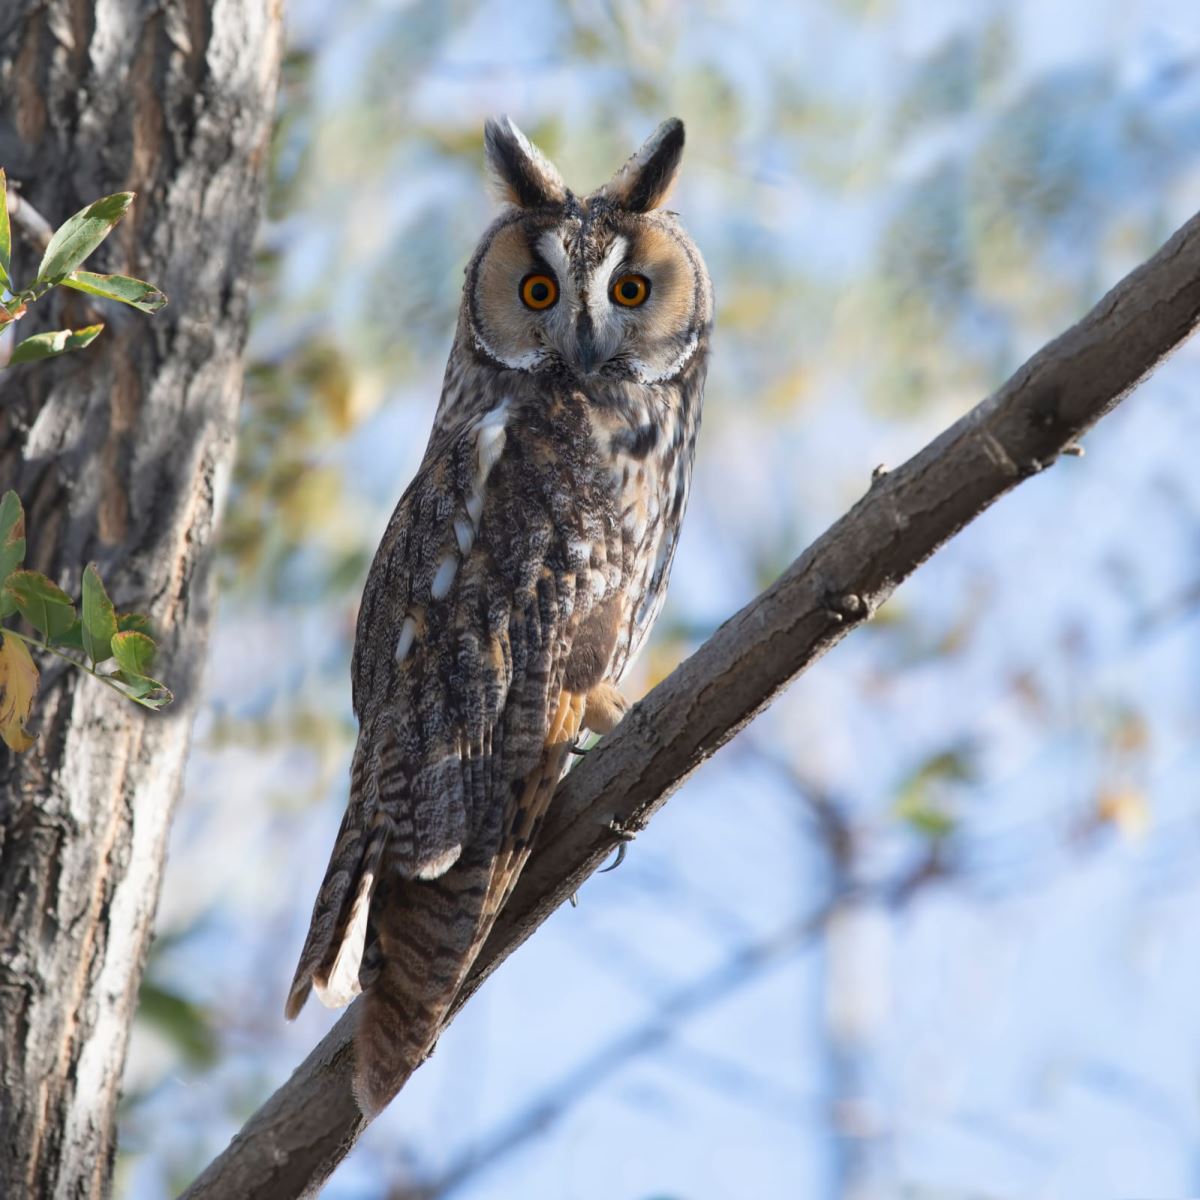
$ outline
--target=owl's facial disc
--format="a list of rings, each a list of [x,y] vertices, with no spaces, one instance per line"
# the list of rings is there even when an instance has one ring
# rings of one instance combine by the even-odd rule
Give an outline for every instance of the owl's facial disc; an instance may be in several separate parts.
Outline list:
[[[488,164],[499,193],[511,207],[487,233],[468,273],[467,314],[476,347],[499,365],[526,372],[567,370],[581,380],[630,380],[649,385],[677,375],[690,359],[711,316],[711,289],[699,255],[673,215],[658,209],[674,180],[683,144],[683,129],[679,121],[665,121],[605,187],[582,201],[569,192],[552,164],[506,119],[487,127]]]

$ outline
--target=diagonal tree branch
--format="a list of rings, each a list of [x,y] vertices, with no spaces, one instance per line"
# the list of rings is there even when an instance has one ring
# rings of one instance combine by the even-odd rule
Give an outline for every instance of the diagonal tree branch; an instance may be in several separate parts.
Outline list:
[[[925,886],[950,874],[939,865],[937,848],[931,845],[919,861],[891,881],[870,887],[858,887],[851,880],[843,813],[831,808],[817,814],[825,824],[819,838],[831,873],[826,899],[805,917],[795,917],[768,934],[746,942],[717,965],[670,993],[651,1015],[591,1052],[539,1095],[525,1109],[506,1118],[496,1129],[473,1144],[445,1170],[428,1181],[399,1188],[389,1200],[443,1200],[479,1173],[492,1170],[502,1160],[561,1120],[567,1112],[632,1062],[673,1040],[688,1021],[721,1003],[816,941],[845,904],[869,901],[897,910],[909,905]],[[813,799],[823,809],[829,798]]]
[[[876,474],[866,495],[792,564],[779,580],[717,630],[699,650],[630,711],[623,723],[561,784],[537,849],[489,938],[454,1010],[458,1010],[501,962],[605,860],[625,832],[639,831],[691,773],[770,703],[797,675],[862,622],[929,556],[1007,491],[1049,466],[1122,398],[1200,324],[1200,222],[1198,215],[1178,231],[1154,257],[1124,278],[1076,325],[1041,349],[999,389],[894,472]],[[234,1196],[277,1200],[314,1190],[344,1157],[366,1125],[351,1095],[351,1037],[356,1014],[353,1007],[184,1195],[190,1200]]]
[[[487,1170],[564,1116],[568,1109],[636,1059],[669,1042],[686,1021],[724,1001],[816,939],[834,910],[834,903],[826,903],[809,915],[794,918],[770,933],[741,946],[718,965],[673,992],[649,1018],[632,1026],[589,1054],[554,1083],[526,1109],[510,1117],[490,1135],[469,1148],[465,1154],[434,1180],[405,1189],[406,1200],[437,1200],[452,1193],[476,1173]]]

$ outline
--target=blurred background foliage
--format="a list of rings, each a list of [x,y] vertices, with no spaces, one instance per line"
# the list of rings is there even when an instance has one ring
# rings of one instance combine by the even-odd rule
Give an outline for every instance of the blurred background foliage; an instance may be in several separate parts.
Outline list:
[[[224,526],[220,617],[128,1072],[118,1193],[136,1198],[168,1195],[212,1156],[332,1022],[318,1010],[285,1027],[281,1002],[341,811],[353,734],[347,670],[360,584],[390,511],[421,457],[456,316],[463,267],[491,213],[479,162],[483,116],[507,110],[582,190],[603,181],[662,117],[687,121],[685,172],[673,201],[708,258],[718,297],[718,329],[692,502],[666,611],[628,689],[640,696],[865,491],[875,466],[898,464],[1071,322],[1196,209],[1200,193],[1200,25],[1188,0],[1132,6],[1109,0],[832,0],[723,2],[348,0],[337,8],[294,0],[261,256],[239,454]],[[846,1200],[1200,1194],[1200,811],[1198,807],[1200,482],[1186,448],[1200,438],[1196,346],[1186,348],[1069,458],[979,520],[677,795],[616,872],[595,880],[493,979],[328,1187],[331,1197],[838,1197]]]

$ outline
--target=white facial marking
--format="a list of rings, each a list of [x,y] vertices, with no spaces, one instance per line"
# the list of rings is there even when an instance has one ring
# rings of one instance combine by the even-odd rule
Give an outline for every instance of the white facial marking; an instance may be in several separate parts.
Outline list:
[[[431,595],[434,600],[441,600],[447,595],[457,572],[459,560],[457,554],[452,551],[443,556],[436,569],[431,585]]]
[[[549,229],[542,234],[537,243],[537,249],[556,276],[561,290],[570,273],[570,261],[561,234]]]
[[[630,364],[634,369],[639,381],[644,384],[652,384],[665,381],[679,373],[698,348],[698,334],[693,334],[679,355],[662,370],[655,370],[641,360],[631,359]]]
[[[414,617],[409,616],[404,619],[400,633],[398,636],[394,655],[396,663],[402,663],[407,658],[415,639],[417,627]]]
[[[539,348],[527,351],[519,355],[507,357],[492,347],[477,329],[473,329],[476,348],[503,366],[512,369],[524,371],[530,370],[539,364],[545,357],[545,352]]]
[[[628,239],[623,236],[617,235],[604,258],[590,276],[588,306],[595,322],[610,315],[612,302],[608,292],[611,277],[624,260],[628,249]]]

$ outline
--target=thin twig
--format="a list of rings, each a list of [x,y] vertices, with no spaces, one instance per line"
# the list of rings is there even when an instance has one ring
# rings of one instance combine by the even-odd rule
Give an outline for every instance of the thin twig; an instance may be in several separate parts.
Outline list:
[[[147,702],[127,691],[121,681],[111,674],[102,673],[82,660],[67,653],[62,649],[11,628],[5,626],[0,628],[0,634],[14,636],[31,646],[52,654],[103,683],[124,698],[154,711],[158,711],[162,705]]]
[[[53,227],[18,190],[19,185],[10,181],[7,194],[9,215],[11,222],[21,227],[31,245],[39,252],[44,252],[50,241],[54,231]]]

